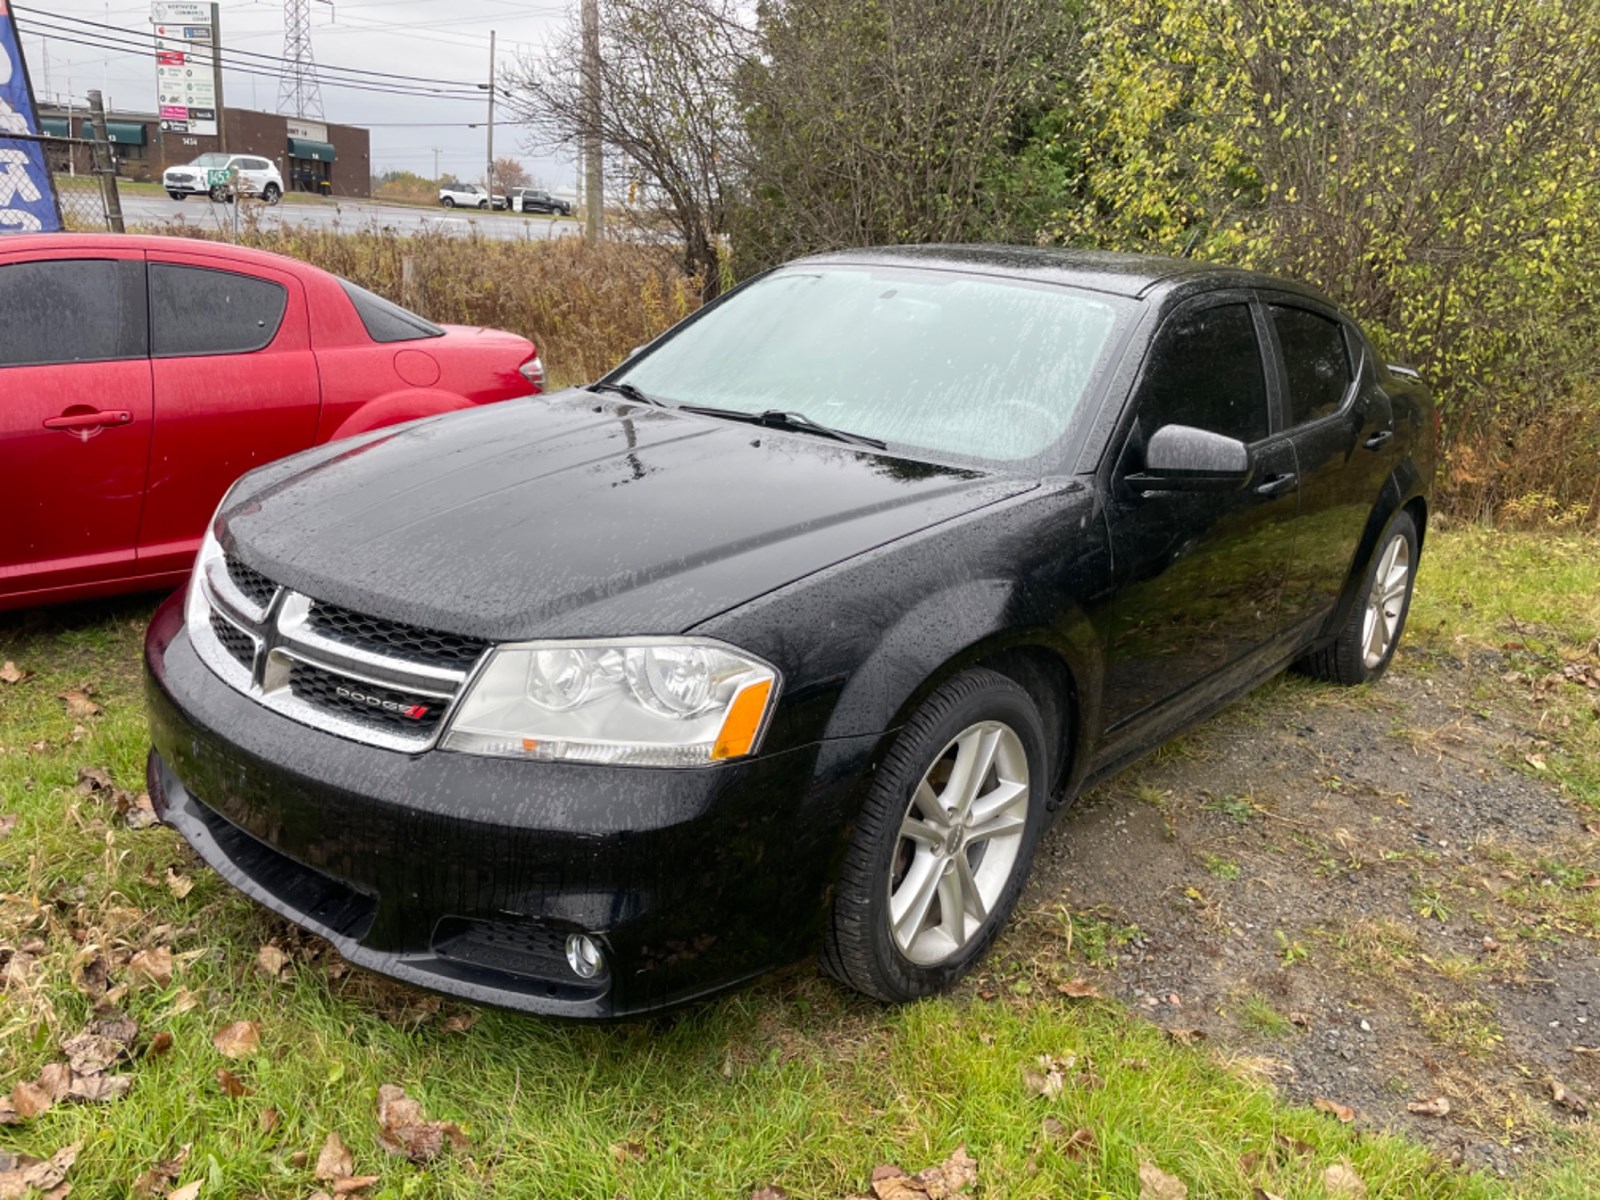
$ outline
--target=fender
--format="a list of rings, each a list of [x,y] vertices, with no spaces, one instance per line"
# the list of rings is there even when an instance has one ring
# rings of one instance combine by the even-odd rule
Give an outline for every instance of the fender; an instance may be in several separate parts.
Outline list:
[[[434,388],[406,388],[368,400],[347,416],[327,440],[336,440],[394,424],[474,407],[471,401],[457,394]]]
[[[1371,510],[1349,573],[1341,590],[1339,600],[1314,645],[1322,646],[1343,628],[1354,605],[1358,602],[1361,584],[1384,530],[1395,514],[1415,500],[1425,498],[1426,481],[1415,462],[1410,457],[1400,464],[1386,481],[1378,499]],[[1425,535],[1424,523],[1418,522],[1419,552]]]

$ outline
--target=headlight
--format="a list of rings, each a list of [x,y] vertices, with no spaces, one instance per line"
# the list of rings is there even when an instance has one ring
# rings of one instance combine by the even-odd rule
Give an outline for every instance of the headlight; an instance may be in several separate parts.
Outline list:
[[[694,637],[534,643],[499,647],[459,704],[441,745],[445,749],[508,757],[650,766],[694,766],[743,757],[756,750],[776,699],[779,681],[774,667],[720,643]]]

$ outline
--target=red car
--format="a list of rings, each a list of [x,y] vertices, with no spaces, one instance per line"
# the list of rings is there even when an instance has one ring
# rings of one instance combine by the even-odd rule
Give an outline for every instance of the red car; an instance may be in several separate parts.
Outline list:
[[[207,520],[232,481],[250,468],[324,442],[397,422],[537,393],[543,389],[543,367],[532,342],[507,332],[434,324],[320,269],[283,256],[223,244],[167,237],[51,234],[0,238],[0,464],[4,501],[0,524],[0,609],[180,585],[186,578]]]

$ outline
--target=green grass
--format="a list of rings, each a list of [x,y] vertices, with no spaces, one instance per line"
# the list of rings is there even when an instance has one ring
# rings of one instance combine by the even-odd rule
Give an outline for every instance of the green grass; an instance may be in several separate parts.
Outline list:
[[[1560,672],[1570,665],[1600,671],[1600,538],[1559,530],[1503,534],[1477,526],[1428,537],[1406,633],[1410,646],[1462,657],[1493,650],[1504,661],[1484,680],[1487,694],[1507,688],[1536,710],[1537,732],[1510,757],[1513,766],[1555,782],[1582,804],[1600,810],[1600,692],[1566,681]]]
[[[1196,1199],[1267,1192],[1293,1200],[1323,1197],[1322,1170],[1347,1157],[1376,1197],[1476,1200],[1591,1196],[1600,1140],[1587,1126],[1525,1158],[1526,1174],[1513,1182],[1449,1171],[1423,1148],[1288,1105],[1210,1046],[1181,1046],[1113,1001],[1068,1002],[1046,989],[984,1001],[972,992],[891,1011],[850,996],[807,967],[673,1017],[610,1027],[573,1026],[445,1003],[357,971],[329,972],[328,957],[200,867],[170,830],[128,830],[105,804],[74,789],[79,768],[107,767],[118,787],[141,791],[145,742],[137,663],[150,604],[139,600],[0,619],[0,657],[36,674],[22,684],[0,684],[0,800],[17,825],[0,843],[0,946],[15,949],[37,939],[37,972],[0,994],[0,1092],[35,1076],[87,1019],[92,1002],[73,985],[73,967],[102,954],[112,960],[111,985],[130,985],[120,1005],[141,1024],[140,1049],[162,1031],[173,1036],[170,1052],[122,1067],[135,1081],[128,1097],[106,1105],[61,1104],[28,1123],[0,1130],[0,1148],[43,1156],[74,1140],[84,1144],[69,1179],[78,1195],[118,1200],[141,1171],[193,1144],[179,1183],[207,1180],[202,1197],[301,1197],[316,1189],[310,1167],[293,1163],[337,1130],[353,1150],[356,1172],[381,1175],[372,1197],[741,1197],[772,1183],[798,1198],[866,1193],[874,1165],[893,1161],[913,1171],[942,1161],[962,1143],[981,1166],[975,1197],[1135,1197],[1141,1160],[1180,1177]],[[388,1155],[376,1143],[375,1094],[382,1083],[402,1085],[436,1119],[458,1121],[471,1143],[423,1168]],[[1525,572],[1542,561],[1521,540],[1440,533],[1428,548],[1441,585],[1488,545]],[[1032,1096],[1021,1076],[1042,1055],[1073,1056],[1105,1086],[1069,1086],[1054,1100]],[[1074,944],[1091,959],[1109,960],[1134,932],[1089,914],[1072,915]],[[125,958],[166,938],[178,963],[170,986],[135,986]],[[1496,1032],[1473,1015],[1428,1011],[1441,1041],[1469,1054]],[[261,1052],[237,1062],[218,1055],[211,1035],[235,1019],[261,1023]],[[1098,1151],[1073,1160],[1040,1132],[1045,1116],[1094,1131]],[[254,967],[259,947],[277,937],[294,960],[281,981]],[[57,694],[87,688],[104,713],[75,720]],[[1270,1032],[1287,1032],[1270,1004],[1253,997],[1241,1017]],[[1419,612],[1478,622],[1488,601],[1473,600],[1466,619],[1419,592]],[[1564,609],[1553,603],[1531,619],[1575,636]],[[229,1100],[215,1075],[229,1067],[254,1093]],[[1278,1134],[1313,1146],[1309,1157],[1274,1151]],[[166,883],[169,871],[195,882],[182,899]],[[1539,588],[1500,571],[1494,589]],[[1258,1151],[1266,1165],[1248,1174],[1240,1156]],[[1573,587],[1590,577],[1573,563]]]

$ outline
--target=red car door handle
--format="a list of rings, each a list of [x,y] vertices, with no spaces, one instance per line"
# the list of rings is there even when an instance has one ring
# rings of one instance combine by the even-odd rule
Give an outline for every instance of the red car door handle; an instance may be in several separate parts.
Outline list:
[[[130,424],[134,418],[130,410],[103,410],[89,413],[67,414],[46,418],[43,423],[45,428],[55,430],[73,430]]]

